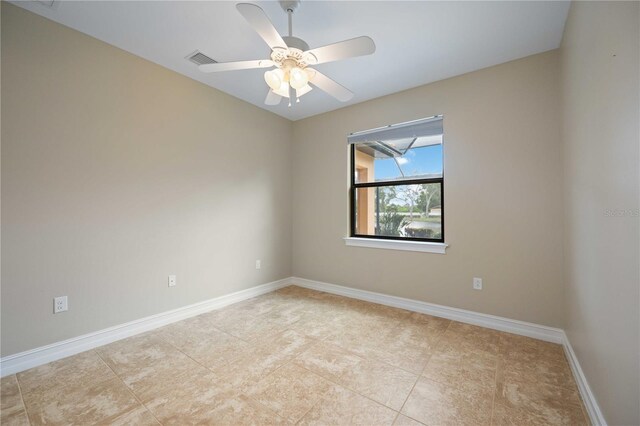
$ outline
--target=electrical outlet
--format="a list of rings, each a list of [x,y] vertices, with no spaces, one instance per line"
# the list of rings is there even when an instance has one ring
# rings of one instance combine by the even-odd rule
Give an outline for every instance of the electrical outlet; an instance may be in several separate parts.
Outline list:
[[[168,278],[168,286],[171,287],[176,286],[177,282],[176,281],[176,275],[169,275]]]
[[[483,285],[482,278],[473,277],[473,289],[477,290],[481,290],[483,289]]]
[[[256,260],[255,265],[256,270],[262,269],[261,268],[261,260]]]
[[[54,314],[61,313],[61,312],[68,311],[68,300],[67,296],[61,296],[59,297],[55,297],[54,300]]]

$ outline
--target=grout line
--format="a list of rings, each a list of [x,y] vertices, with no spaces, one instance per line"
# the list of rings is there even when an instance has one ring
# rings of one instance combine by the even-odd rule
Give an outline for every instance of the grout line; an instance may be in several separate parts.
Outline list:
[[[407,395],[400,408],[398,411],[399,414],[403,412],[402,411],[406,403],[413,392],[417,384],[421,377],[421,375],[418,375],[410,391]]]
[[[496,399],[496,395],[498,391],[497,381],[498,379],[499,369],[503,368],[503,362],[502,360],[499,356],[496,362],[496,370],[494,376],[493,392],[492,399],[489,426],[493,425],[493,421],[495,409]]]
[[[20,382],[17,376],[17,374],[15,374],[17,384],[20,396],[24,411],[28,421],[29,425],[32,425],[33,423],[30,418],[26,405],[21,387]]]
[[[140,405],[146,409],[158,423],[158,424],[163,425],[156,416],[138,397],[133,391],[124,381],[113,369],[102,357],[98,352],[99,351],[94,351],[98,357],[113,373],[121,382],[125,386],[128,391]]]
[[[293,364],[293,362],[298,356],[306,351],[306,350],[296,355],[287,361],[286,361],[279,366],[273,371],[258,380],[260,382],[275,374],[279,370],[288,365]],[[255,402],[265,407],[279,416],[277,417],[283,418],[285,421],[289,419],[280,415],[272,409],[268,407],[250,395],[243,391],[239,390],[245,396]],[[309,346],[308,350],[320,343],[320,341],[305,335],[308,338],[315,342]],[[317,403],[316,403],[299,418],[295,423],[299,423],[306,415]],[[284,330],[286,331],[290,329]]]
[[[301,416],[299,420],[297,420],[295,424],[298,425],[302,422],[307,415],[308,414],[317,406],[322,402],[322,396]]]
[[[418,375],[410,391],[404,401],[398,412],[401,414],[403,409],[414,390],[418,382],[422,377],[422,375],[430,361],[431,361],[432,353],[430,353],[428,358],[425,364]],[[440,341],[442,336],[449,328],[451,324],[450,320],[446,328],[438,339],[437,343],[434,346],[434,351],[438,345]]]
[[[298,366],[309,372],[320,377],[325,380],[329,381],[335,385],[342,387],[356,394],[373,402],[378,405],[380,405],[397,413],[399,413],[399,411],[386,405],[385,404],[375,400],[368,396],[363,394],[359,391],[345,384],[339,382],[333,378],[327,377],[311,370],[306,367],[300,365]]]

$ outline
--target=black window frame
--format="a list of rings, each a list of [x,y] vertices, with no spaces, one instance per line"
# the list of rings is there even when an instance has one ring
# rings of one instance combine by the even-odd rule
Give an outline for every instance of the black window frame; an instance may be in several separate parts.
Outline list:
[[[350,145],[350,208],[350,237],[383,240],[425,242],[440,243],[444,243],[445,239],[445,225],[444,170],[444,148],[443,155],[442,176],[437,178],[407,179],[402,179],[356,183],[355,178],[356,171],[355,162],[355,142]],[[425,238],[358,234],[356,232],[356,191],[361,188],[400,186],[416,184],[432,184],[435,183],[440,183],[441,205],[441,238],[437,239],[433,238]]]

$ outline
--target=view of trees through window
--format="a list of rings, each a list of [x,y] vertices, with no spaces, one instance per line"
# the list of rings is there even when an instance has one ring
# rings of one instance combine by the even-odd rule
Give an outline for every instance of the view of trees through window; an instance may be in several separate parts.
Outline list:
[[[442,238],[441,202],[441,186],[438,182],[429,184],[420,184],[385,186],[379,186],[367,188],[359,188],[356,192],[356,233],[377,235],[391,237],[401,237],[433,239],[438,240]],[[364,198],[373,199],[373,217],[366,220],[358,220],[358,215],[364,212],[358,210],[358,200]],[[374,222],[371,230],[369,222]],[[368,229],[361,229],[366,225]]]

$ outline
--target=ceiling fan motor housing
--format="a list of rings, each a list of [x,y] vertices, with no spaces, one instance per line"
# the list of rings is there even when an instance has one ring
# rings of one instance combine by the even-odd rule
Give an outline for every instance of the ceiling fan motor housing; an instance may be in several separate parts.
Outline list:
[[[303,40],[297,37],[289,36],[282,36],[283,39],[289,48],[295,48],[304,52],[305,51],[309,50],[309,45]]]
[[[294,67],[302,68],[303,69],[310,65],[315,64],[317,60],[315,56],[308,52],[309,48],[308,44],[301,39],[288,36],[290,37],[283,37],[283,39],[289,48],[274,48],[271,55],[271,59],[276,67],[280,68],[286,71]]]

